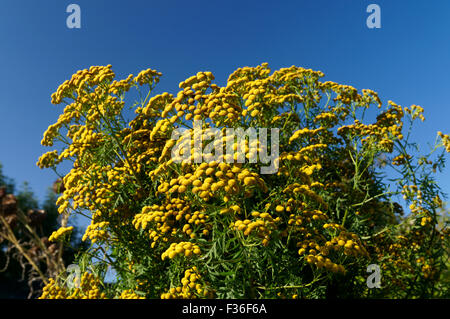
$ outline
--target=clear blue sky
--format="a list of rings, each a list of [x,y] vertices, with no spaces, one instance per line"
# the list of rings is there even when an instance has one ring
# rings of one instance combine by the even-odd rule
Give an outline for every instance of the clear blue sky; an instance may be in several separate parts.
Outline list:
[[[174,91],[179,82],[201,70],[214,72],[218,84],[224,84],[228,75],[239,66],[254,66],[267,61],[273,69],[295,65],[324,71],[326,79],[355,86],[359,89],[370,88],[380,93],[384,102],[391,99],[405,107],[415,103],[424,107],[427,121],[419,126],[415,133],[421,143],[434,142],[437,130],[450,133],[450,109],[448,95],[450,91],[450,0],[419,1],[407,0],[359,0],[233,1],[166,1],[44,0],[38,1],[2,0],[0,10],[0,161],[3,165],[5,174],[15,179],[18,184],[28,180],[41,201],[47,188],[56,179],[52,170],[40,170],[35,164],[38,158],[46,149],[40,146],[42,132],[56,120],[62,109],[50,104],[50,94],[76,71],[90,66],[111,64],[119,78],[149,67],[164,73],[159,86],[159,91]],[[368,29],[366,25],[366,8],[372,2],[381,6],[382,29]],[[81,29],[67,29],[66,24],[66,8],[71,2],[81,6]],[[450,193],[450,166],[439,179],[444,189]]]

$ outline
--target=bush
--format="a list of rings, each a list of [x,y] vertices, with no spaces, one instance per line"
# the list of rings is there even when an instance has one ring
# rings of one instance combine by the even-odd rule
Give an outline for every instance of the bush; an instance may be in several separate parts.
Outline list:
[[[56,143],[57,149],[43,155],[38,162],[39,167],[56,167],[66,159],[74,164],[63,180],[64,192],[57,202],[60,214],[69,210],[92,218],[83,238],[93,245],[80,256],[79,264],[84,274],[79,288],[64,285],[64,273],[47,285],[41,298],[197,298],[308,298],[363,297],[407,298],[448,296],[447,265],[448,252],[447,217],[442,200],[444,196],[432,175],[444,166],[445,147],[450,152],[449,137],[439,132],[438,144],[427,154],[421,154],[410,138],[414,121],[424,120],[422,107],[414,105],[404,108],[390,101],[384,107],[376,92],[320,80],[324,73],[293,66],[272,72],[265,63],[259,66],[240,68],[230,75],[225,87],[215,85],[211,72],[200,72],[180,83],[178,95],[167,93],[150,96],[162,73],[150,69],[117,81],[110,66],[97,66],[77,72],[52,95],[52,104],[66,104],[63,115],[44,134],[42,145],[51,146]],[[226,128],[259,129],[259,140],[227,138]],[[370,289],[366,281],[371,263],[381,268],[381,287]],[[136,90],[135,117],[131,121],[125,120],[132,88]],[[104,283],[108,266],[115,270],[116,281]],[[224,154],[225,143],[235,152]],[[203,142],[198,140],[199,129],[203,135]],[[275,169],[268,173],[269,163]]]

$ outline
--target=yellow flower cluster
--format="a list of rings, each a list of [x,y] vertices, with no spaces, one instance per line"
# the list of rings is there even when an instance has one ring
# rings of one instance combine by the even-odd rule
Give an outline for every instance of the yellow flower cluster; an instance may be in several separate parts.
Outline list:
[[[403,155],[405,154],[401,154],[392,159],[392,164],[398,166],[406,164],[408,160],[410,160],[412,158],[409,154]]]
[[[314,122],[320,122],[323,126],[328,127],[332,127],[338,123],[339,121],[339,119],[335,113],[331,112],[324,112],[319,114],[314,118]]]
[[[59,87],[56,92],[52,94],[52,103],[57,104],[61,103],[63,98],[68,97],[72,97],[73,92],[76,92],[77,94],[82,91],[85,86],[89,86],[92,87],[101,83],[105,80],[111,81],[115,76],[111,69],[111,65],[107,65],[106,67],[102,66],[93,66],[89,69],[81,70],[72,76],[71,80],[66,81],[61,85]]]
[[[424,278],[429,279],[435,275],[436,274],[436,270],[430,265],[428,264],[424,264],[421,269],[424,275]]]
[[[312,175],[315,172],[313,171],[319,170],[323,167],[322,166],[319,162],[319,164],[307,165],[300,168],[300,172],[308,176]]]
[[[122,291],[122,292],[118,299],[144,299],[146,298],[137,294],[132,290],[130,289],[129,289]]]
[[[324,149],[328,147],[328,144],[318,143],[317,144],[313,144],[306,146],[302,148],[298,151],[292,152],[282,152],[279,157],[280,160],[286,160],[290,161],[294,160],[299,161],[305,158],[304,156],[307,155],[311,155],[311,153],[313,153],[317,152],[321,149]]]
[[[158,83],[159,81],[159,77],[163,74],[155,70],[153,70],[149,68],[140,72],[134,79],[135,82],[139,83],[139,85],[143,85],[147,83],[149,84]]]
[[[261,213],[255,211],[250,214],[257,219],[251,220],[247,219],[243,220],[238,220],[231,223],[230,227],[243,232],[243,234],[247,236],[253,233],[255,233],[258,237],[262,238],[262,242],[263,246],[267,246],[269,242],[272,230],[277,228],[276,224],[282,221],[280,217],[273,218],[269,213],[265,212]]]
[[[93,244],[94,243],[99,239],[102,240],[106,239],[109,237],[107,229],[108,225],[109,227],[109,222],[105,221],[99,222],[94,222],[94,220],[92,220],[91,224],[87,226],[85,233],[82,238],[83,242],[84,241],[89,238]]]
[[[362,89],[363,96],[362,99],[366,104],[366,107],[370,107],[368,106],[372,103],[376,104],[379,109],[382,105],[382,103],[378,95],[378,93],[372,90],[368,89]]]
[[[101,134],[94,131],[83,126],[72,125],[68,132],[67,137],[71,138],[73,142],[59,155],[58,160],[61,161],[66,158],[74,157],[76,155],[82,157],[86,152],[88,148],[94,148],[101,143],[104,139]]]
[[[172,259],[178,255],[184,255],[185,257],[189,257],[193,254],[196,255],[200,255],[201,251],[199,246],[190,242],[181,242],[177,243],[172,243],[168,249],[161,255],[161,259],[163,260],[167,258]]]
[[[425,226],[431,222],[432,220],[432,218],[428,216],[429,217],[422,217],[421,222],[421,226]]]
[[[411,116],[413,120],[417,118],[418,118],[422,121],[426,120],[423,114],[424,110],[422,107],[415,105],[411,105],[411,107],[410,108],[406,107],[404,109],[405,112],[411,115]]]
[[[306,185],[302,185],[298,183],[294,183],[289,185],[282,191],[285,193],[292,193],[294,196],[303,195],[313,200],[319,204],[321,204],[325,209],[327,208],[327,204],[326,203],[321,196],[317,194],[314,190],[311,190],[310,186]]]
[[[235,99],[235,97],[223,93],[215,97],[205,93],[210,88],[215,90],[216,86],[210,83],[214,78],[211,72],[200,72],[194,76],[180,83],[179,87],[183,90],[178,93],[177,97],[161,107],[162,111],[161,116],[168,119],[170,115],[169,122],[172,124],[184,117],[185,121],[196,120],[200,120],[207,117],[213,118],[214,117],[212,113],[219,110],[214,107],[217,102],[222,101],[224,102],[230,99]]]
[[[41,156],[36,164],[39,168],[47,168],[52,167],[59,163],[60,162],[58,159],[58,151],[56,150],[45,153]]]
[[[237,165],[231,165],[223,162],[219,163],[213,161],[209,163],[202,163],[197,166],[185,167],[186,174],[179,176],[168,181],[163,181],[158,187],[158,193],[174,193],[183,194],[190,190],[193,194],[197,194],[203,200],[208,201],[208,199],[222,191],[230,195],[236,195],[243,189],[247,190],[247,195],[251,195],[255,187],[265,190],[267,188],[262,178],[256,173],[252,172],[247,169],[242,169]]]
[[[324,129],[321,126],[320,128],[314,129],[304,128],[296,131],[289,139],[289,143],[291,143],[296,140],[302,137],[313,136],[317,134]]]
[[[69,99],[73,99],[73,103],[67,105],[56,123],[49,126],[42,140],[42,145],[48,146],[52,146],[54,140],[59,134],[60,129],[68,126],[72,120],[79,121],[83,115],[86,119],[88,124],[93,124],[100,120],[104,115],[118,114],[125,103],[108,94],[117,93],[128,91],[131,85],[132,76],[123,81],[112,81],[115,75],[111,69],[111,65],[105,66],[94,66],[89,69],[81,70],[72,76],[71,80],[65,81],[52,96],[52,104],[61,104],[65,98]],[[108,88],[103,87],[108,82]]]
[[[336,102],[341,102],[345,105],[349,105],[353,102],[361,102],[363,101],[362,97],[359,93],[358,95],[357,89],[351,86],[347,85],[342,85],[330,82],[325,82],[324,85],[325,87],[329,87],[333,89],[337,94],[337,95],[333,100]]]
[[[157,241],[161,239],[165,242],[169,240],[170,236],[175,236],[181,228],[182,232],[192,239],[196,238],[197,236],[192,226],[197,227],[203,226],[201,233],[205,236],[209,235],[210,224],[206,224],[209,216],[205,214],[205,210],[197,210],[192,213],[190,205],[187,204],[187,200],[177,198],[173,198],[168,200],[165,205],[144,206],[140,214],[136,214],[132,222],[136,229],[148,229],[149,236],[152,241],[151,248],[155,247]]]
[[[361,141],[366,144],[378,143],[385,151],[392,152],[393,148],[393,139],[397,138],[399,140],[403,139],[402,131],[403,125],[402,119],[404,115],[402,107],[389,100],[388,102],[391,108],[377,116],[377,122],[373,124],[367,125],[362,123],[357,119],[354,120],[354,124],[344,125],[338,128],[338,134],[345,138],[349,136],[366,136]]]
[[[39,299],[106,299],[105,293],[100,291],[100,280],[90,273],[86,272],[81,277],[80,287],[69,290],[68,288],[59,286],[54,279],[50,278],[48,284],[43,288],[43,292]]]
[[[320,269],[323,268],[334,273],[341,273],[345,274],[346,270],[344,266],[339,264],[334,263],[328,258],[321,255],[314,255],[310,253],[310,254],[306,256],[306,261],[310,264],[316,265],[315,266]]]
[[[161,299],[194,299],[198,297],[209,298],[213,298],[213,291],[207,288],[205,284],[200,283],[201,277],[196,266],[195,266],[185,271],[184,276],[181,280],[182,286],[173,287],[166,293],[161,294]]]
[[[157,223],[156,232],[159,232],[163,234],[168,232],[172,229],[171,224],[173,224],[171,217],[177,218],[178,220],[182,218],[185,213],[190,210],[189,206],[185,206],[185,201],[177,198],[173,198],[167,205],[160,205],[146,206],[142,208],[142,213],[136,215],[133,220],[133,224],[136,229],[147,229],[148,224],[153,222]],[[152,236],[155,241],[159,238]]]
[[[422,193],[418,187],[416,186],[418,185],[404,185],[401,192],[403,194],[403,198],[405,199],[410,198],[416,199],[421,199],[422,195],[420,194]]]
[[[450,153],[450,139],[449,135],[443,134],[443,133],[439,131],[438,134],[439,137],[441,137],[442,141],[443,144],[446,150],[446,151]]]
[[[57,230],[53,232],[50,236],[48,240],[51,241],[56,241],[65,236],[73,231],[74,227],[72,226],[68,227],[61,227]]]
[[[48,282],[43,288],[43,292],[39,299],[67,299],[67,289],[63,287],[58,286],[53,278],[49,278]]]
[[[298,242],[297,246],[301,248],[298,251],[299,255],[306,255],[305,258],[308,263],[314,265],[318,268],[324,268],[329,271],[345,273],[345,269],[343,266],[333,262],[330,258],[324,257],[329,255],[333,251],[343,250],[345,255],[357,257],[360,256],[370,256],[366,250],[362,245],[357,235],[349,233],[343,230],[342,230],[339,235],[327,241],[320,245],[314,240],[307,239],[301,242]],[[342,229],[341,225],[333,224],[324,224],[323,228]],[[310,235],[305,237],[311,237]]]

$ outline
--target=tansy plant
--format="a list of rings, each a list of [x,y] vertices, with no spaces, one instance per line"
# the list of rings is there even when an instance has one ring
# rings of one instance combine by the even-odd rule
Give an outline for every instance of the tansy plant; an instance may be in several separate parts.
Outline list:
[[[448,296],[447,268],[448,248],[448,231],[442,193],[432,175],[443,167],[445,151],[440,146],[450,149],[449,136],[439,133],[435,147],[427,154],[421,155],[410,140],[413,122],[425,119],[420,106],[402,107],[391,101],[384,105],[376,92],[322,80],[323,73],[294,66],[271,72],[266,62],[261,66],[240,68],[230,75],[224,87],[214,84],[212,72],[200,72],[180,83],[178,93],[152,94],[161,74],[151,68],[117,81],[110,66],[96,66],[77,72],[52,95],[52,104],[66,105],[57,122],[44,133],[42,145],[58,147],[39,158],[38,166],[56,168],[62,161],[70,161],[71,170],[63,176],[64,191],[57,201],[60,213],[82,214],[92,220],[82,239],[93,243],[89,249],[80,253],[79,264],[84,272],[80,286],[66,285],[66,273],[50,280],[41,298],[292,298],[371,297],[403,298]],[[182,143],[194,143],[193,139],[172,139],[174,130],[193,128],[194,121],[201,121],[200,130],[216,129],[222,133],[228,128],[256,128],[277,129],[279,142],[266,150],[278,148],[277,171],[272,174],[261,174],[262,161],[239,161],[225,152],[215,160],[191,161],[197,155],[194,147],[190,149],[189,161],[176,161],[171,150]],[[369,264],[378,264],[381,270],[381,288],[369,289],[366,281]],[[236,151],[242,146],[248,160],[251,150],[260,151],[262,146],[248,141],[242,145],[224,136],[222,140]],[[134,103],[135,117],[129,121],[125,116],[132,88],[140,98]],[[116,274],[114,282],[105,283],[105,271],[110,266]],[[204,139],[202,147],[212,140]]]

